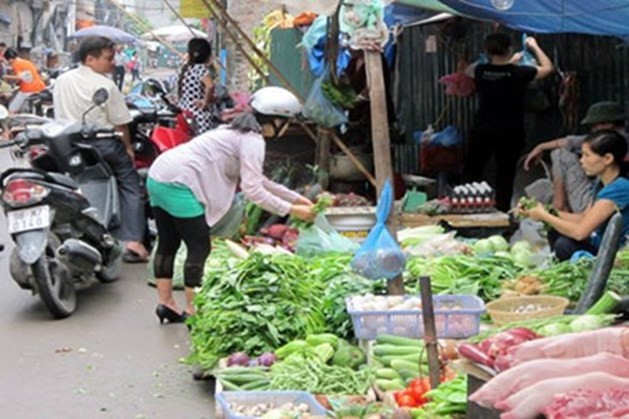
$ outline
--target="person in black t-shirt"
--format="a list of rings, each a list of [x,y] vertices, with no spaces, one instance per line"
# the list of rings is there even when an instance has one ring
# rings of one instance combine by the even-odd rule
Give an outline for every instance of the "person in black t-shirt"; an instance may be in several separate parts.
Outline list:
[[[486,64],[473,64],[465,72],[474,78],[479,99],[479,106],[475,123],[470,133],[468,154],[465,164],[466,177],[470,180],[479,180],[482,176],[488,160],[495,152],[496,160],[496,178],[494,184],[496,192],[497,208],[502,211],[509,210],[517,162],[525,144],[524,118],[524,99],[528,83],[535,79],[545,78],[553,72],[553,66],[550,60],[532,37],[526,38],[526,46],[533,52],[540,66],[520,66],[515,64],[521,59],[521,54],[513,54],[511,38],[505,33],[492,33],[485,38],[485,48],[490,62]]]

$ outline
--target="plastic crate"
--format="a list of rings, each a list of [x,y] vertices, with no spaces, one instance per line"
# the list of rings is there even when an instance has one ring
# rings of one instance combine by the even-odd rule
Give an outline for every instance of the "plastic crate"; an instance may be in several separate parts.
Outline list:
[[[359,339],[374,339],[380,334],[387,334],[415,338],[420,338],[424,336],[423,316],[421,310],[415,309],[403,310],[357,311],[353,301],[353,297],[347,297],[346,302],[346,308],[352,319],[355,337]],[[480,316],[486,310],[483,301],[475,295],[434,295],[433,300],[437,338],[467,338],[478,334],[480,326]],[[447,308],[448,305],[454,305],[461,308]],[[406,296],[405,300],[412,297],[420,298],[417,296]]]
[[[230,407],[231,402],[244,406],[254,406],[262,403],[267,404],[271,404],[278,408],[287,403],[299,404],[304,403],[309,406],[309,414],[312,416],[326,416],[326,410],[310,393],[301,391],[230,391],[226,392],[221,392],[216,395],[216,400],[220,407],[226,419],[253,419],[257,417],[249,416],[242,416],[233,411]]]

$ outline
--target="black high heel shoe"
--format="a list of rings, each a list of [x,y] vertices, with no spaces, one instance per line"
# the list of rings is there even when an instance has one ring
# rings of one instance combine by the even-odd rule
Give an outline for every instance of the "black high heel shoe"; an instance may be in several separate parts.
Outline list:
[[[160,321],[160,325],[164,323],[164,319],[168,320],[169,323],[180,323],[184,322],[187,316],[183,314],[178,313],[167,306],[160,303],[157,307],[155,312]]]

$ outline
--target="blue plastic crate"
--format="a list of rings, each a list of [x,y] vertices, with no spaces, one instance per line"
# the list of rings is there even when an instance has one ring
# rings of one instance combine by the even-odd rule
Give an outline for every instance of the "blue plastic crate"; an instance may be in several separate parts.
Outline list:
[[[230,404],[233,403],[243,406],[252,406],[263,403],[267,404],[271,404],[278,408],[287,403],[299,404],[304,403],[309,406],[309,414],[315,416],[326,416],[326,410],[310,393],[302,391],[230,391],[226,392],[221,392],[216,395],[216,400],[223,412],[225,419],[254,419],[257,417],[245,416],[239,415],[231,409]]]
[[[354,296],[346,298],[346,308],[352,319],[355,337],[359,339],[374,339],[380,334],[387,334],[415,338],[420,338],[424,336],[424,328],[422,311],[418,309],[400,310],[358,311],[353,303]],[[485,305],[481,299],[473,295],[434,295],[433,300],[437,338],[467,338],[478,334],[480,326],[480,316],[485,310]],[[419,296],[406,296],[405,299],[412,298],[419,298]]]

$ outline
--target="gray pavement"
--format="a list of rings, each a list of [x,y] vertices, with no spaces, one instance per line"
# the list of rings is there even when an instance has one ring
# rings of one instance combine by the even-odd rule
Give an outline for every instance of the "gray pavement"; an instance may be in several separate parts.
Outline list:
[[[191,367],[179,362],[188,352],[189,339],[186,327],[180,324],[160,326],[154,313],[156,298],[154,289],[146,285],[146,265],[125,265],[122,278],[113,284],[97,284],[79,293],[77,312],[65,320],[53,320],[38,298],[19,288],[10,278],[8,264],[11,243],[7,235],[4,214],[0,214],[0,241],[8,246],[0,255],[0,418],[181,418],[214,418],[212,383],[192,381]],[[0,168],[4,169],[14,164],[5,150],[0,155]],[[183,295],[179,291],[176,298],[183,302]]]

